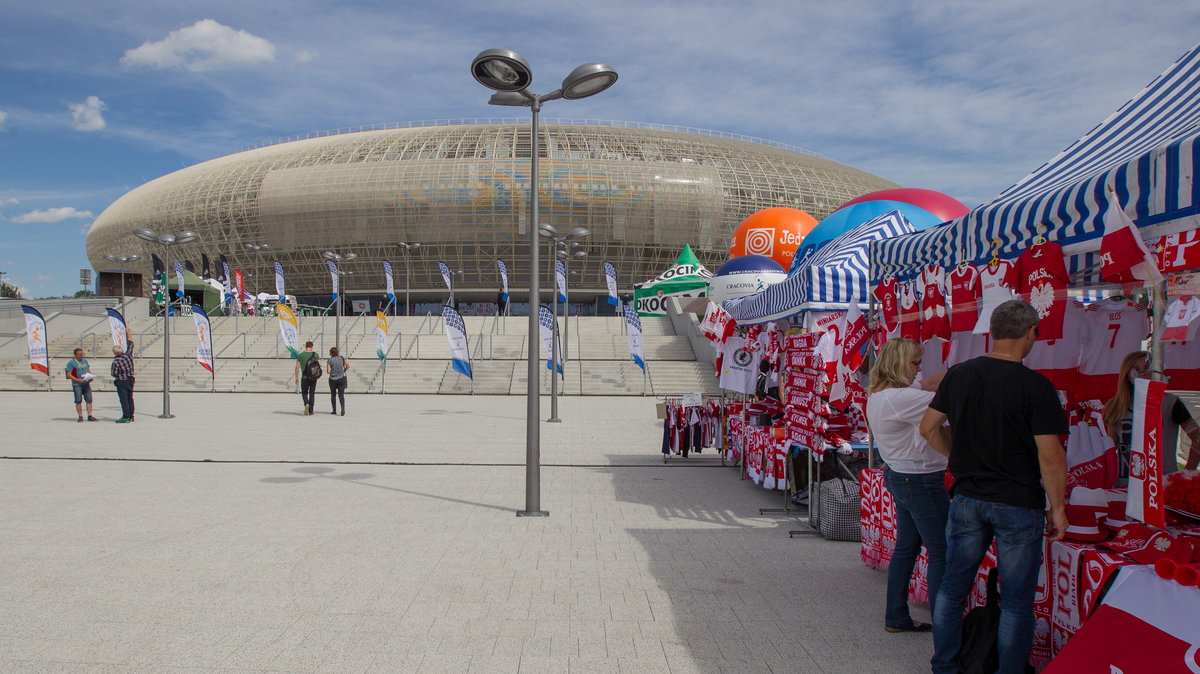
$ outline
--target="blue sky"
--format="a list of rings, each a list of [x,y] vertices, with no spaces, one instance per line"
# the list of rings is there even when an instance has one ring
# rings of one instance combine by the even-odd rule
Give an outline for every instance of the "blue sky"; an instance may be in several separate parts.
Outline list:
[[[198,162],[291,135],[372,123],[525,115],[518,109],[486,106],[488,93],[468,75],[469,62],[482,48],[505,47],[521,52],[535,69],[534,91],[550,91],[575,64],[606,61],[621,73],[616,87],[592,99],[547,103],[543,116],[649,122],[734,132],[797,145],[907,186],[940,190],[972,205],[987,200],[1044,162],[1113,111],[1200,39],[1200,3],[1151,0],[1013,0],[1005,2],[745,0],[736,3],[537,0],[530,2],[362,2],[179,0],[168,3],[0,0],[0,231],[0,271],[32,297],[76,292],[87,228],[112,201],[143,182]]]

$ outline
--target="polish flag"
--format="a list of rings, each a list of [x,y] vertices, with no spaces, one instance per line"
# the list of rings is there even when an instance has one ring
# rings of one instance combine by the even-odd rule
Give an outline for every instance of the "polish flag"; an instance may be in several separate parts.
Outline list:
[[[870,339],[868,323],[857,302],[851,301],[848,310],[840,322],[840,332],[841,338],[840,351],[836,359],[836,368],[830,390],[830,404],[837,409],[845,410],[852,404],[861,388],[854,376],[855,372],[863,360],[862,348]]]
[[[1114,189],[1111,184],[1106,187],[1109,197],[1108,208],[1104,217],[1104,232],[1101,242],[1101,275],[1103,280],[1114,283],[1133,285],[1140,281],[1142,285],[1160,284],[1164,281],[1155,259],[1141,237],[1137,227],[1120,206]]]

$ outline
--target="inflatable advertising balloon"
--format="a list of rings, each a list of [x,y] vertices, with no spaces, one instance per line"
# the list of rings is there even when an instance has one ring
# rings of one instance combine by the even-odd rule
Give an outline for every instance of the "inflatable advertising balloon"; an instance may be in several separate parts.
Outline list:
[[[749,216],[738,226],[733,235],[729,252],[730,256],[759,255],[772,259],[783,268],[787,269],[791,263],[797,248],[811,230],[818,225],[816,219],[804,211],[785,207],[774,207],[761,210]]]
[[[810,231],[797,252],[797,259],[803,259],[833,239],[868,221],[894,210],[899,211],[918,231],[943,223],[940,217],[922,208],[898,201],[886,200],[873,200],[845,206],[831,214]]]
[[[746,255],[730,259],[718,269],[717,273],[709,282],[709,299],[720,304],[730,299],[753,294],[785,279],[787,275],[783,267],[770,258],[760,255]]]
[[[895,201],[909,204],[925,210],[939,218],[943,223],[966,214],[970,210],[962,202],[948,195],[931,190],[919,188],[897,188],[868,193],[846,202],[840,208],[864,202],[883,200]]]

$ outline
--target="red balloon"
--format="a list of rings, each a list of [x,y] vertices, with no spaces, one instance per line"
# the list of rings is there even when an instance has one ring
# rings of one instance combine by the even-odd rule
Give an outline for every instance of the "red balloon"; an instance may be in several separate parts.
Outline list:
[[[751,254],[763,255],[772,259],[785,269],[789,268],[797,248],[804,238],[818,223],[814,217],[802,210],[786,207],[771,207],[755,212],[745,219],[736,229],[731,239],[730,258]]]
[[[948,221],[966,214],[970,209],[961,202],[954,198],[945,194],[931,190],[919,188],[895,188],[868,193],[851,200],[839,206],[837,210],[856,203],[879,200],[890,200],[910,204],[923,209],[939,217],[944,221]]]

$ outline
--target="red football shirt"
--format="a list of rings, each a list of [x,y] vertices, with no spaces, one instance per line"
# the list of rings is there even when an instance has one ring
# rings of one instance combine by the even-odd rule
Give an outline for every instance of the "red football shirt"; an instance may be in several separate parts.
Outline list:
[[[1041,320],[1038,327],[1038,341],[1061,339],[1067,297],[1066,290],[1069,278],[1065,265],[1061,246],[1050,241],[1030,248],[1022,253],[1009,273],[1008,284],[1020,293],[1023,299],[1036,309]]]

